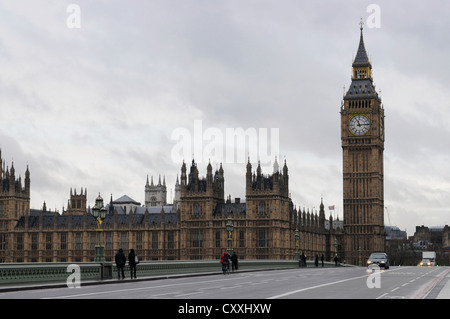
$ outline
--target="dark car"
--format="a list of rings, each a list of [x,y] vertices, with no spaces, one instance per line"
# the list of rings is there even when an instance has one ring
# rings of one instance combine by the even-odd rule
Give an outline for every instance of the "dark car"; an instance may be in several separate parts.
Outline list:
[[[380,268],[389,269],[389,261],[388,257],[386,253],[372,253],[367,261],[367,266],[369,267],[374,265],[378,265]]]

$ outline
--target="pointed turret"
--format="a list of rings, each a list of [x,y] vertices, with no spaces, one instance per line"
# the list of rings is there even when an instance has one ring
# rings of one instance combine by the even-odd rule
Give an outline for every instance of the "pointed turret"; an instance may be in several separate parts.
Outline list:
[[[29,169],[27,164],[27,168],[25,174],[25,191],[27,196],[30,197],[30,174]]]
[[[224,169],[223,171],[222,163],[220,163],[219,174],[219,175],[222,179],[224,175]]]
[[[247,171],[246,172],[247,175],[251,175],[251,172],[252,166],[250,162],[250,158],[248,158],[248,162],[246,166]]]
[[[319,212],[319,227],[323,229],[325,226],[325,211],[323,202],[323,198],[321,198],[321,202]]]
[[[248,158],[248,162],[246,166],[246,193],[250,193],[251,189],[252,189],[252,166],[250,162],[250,158]]]
[[[11,166],[11,167],[9,171],[10,175],[9,176],[9,190],[10,196],[13,196],[15,193],[15,171],[14,164],[12,161]]]
[[[363,36],[363,24],[364,24],[361,19],[360,26],[360,40],[357,53],[352,65],[353,67],[364,66],[369,66],[371,69],[371,64],[370,62],[365,48]]]
[[[108,209],[108,213],[110,214],[114,214],[114,210],[113,197],[111,193],[110,201]],[[147,180],[148,182],[148,177]]]
[[[183,162],[181,170],[181,185],[186,186],[187,182],[186,169],[186,165],[184,161]]]
[[[279,173],[279,165],[277,161],[277,157],[275,155],[275,160],[273,166],[273,171],[274,175],[275,173]]]
[[[379,97],[376,91],[372,76],[372,66],[367,54],[364,42],[363,33],[363,23],[361,19],[360,26],[360,39],[358,48],[356,56],[352,64],[352,81],[350,86],[344,97],[344,100],[357,99],[375,99],[379,100]],[[360,104],[357,105],[361,106]]]
[[[14,162],[11,163],[10,174],[10,178],[11,180],[15,180],[15,173]]]
[[[3,164],[4,164],[2,160],[1,151],[1,147],[0,150],[0,184],[3,177]]]
[[[283,169],[283,174],[286,175],[287,175],[288,171],[287,164],[286,165],[286,160],[285,158]]]
[[[212,185],[213,181],[212,166],[210,162],[209,161],[207,168],[207,181],[208,185]]]
[[[177,177],[175,187],[175,197],[173,201],[173,203],[175,210],[178,210],[179,206],[180,199],[181,195],[181,189],[179,181],[178,175],[177,173]]]

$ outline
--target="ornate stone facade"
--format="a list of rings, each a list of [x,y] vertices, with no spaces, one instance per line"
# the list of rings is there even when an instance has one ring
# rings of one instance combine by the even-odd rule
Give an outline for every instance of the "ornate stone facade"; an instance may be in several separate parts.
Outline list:
[[[338,243],[342,241],[342,225],[326,219],[322,202],[319,214],[295,209],[289,196],[289,177],[286,163],[281,171],[277,171],[270,175],[263,175],[259,163],[255,173],[249,161],[246,168],[246,203],[237,198],[232,204],[231,198],[224,199],[224,170],[222,166],[213,173],[211,165],[208,165],[206,178],[200,178],[197,164],[193,160],[188,172],[184,162],[181,169],[179,208],[172,205],[123,207],[123,201],[111,199],[106,206],[107,214],[102,224],[102,242],[105,247],[105,259],[110,262],[119,248],[136,250],[142,260],[168,260],[217,259],[228,246],[226,225],[230,217],[233,222],[232,246],[241,259],[293,259],[297,251],[295,233],[299,234],[298,252],[303,252],[310,258],[323,254],[328,261],[340,250]],[[21,188],[21,181],[13,179],[14,169],[3,174],[0,201],[3,208],[1,218],[2,223],[0,253],[0,262],[85,262],[94,260],[97,224],[87,203],[87,190],[76,191],[71,189],[67,208],[62,213],[47,211],[45,204],[41,210],[29,209],[30,174],[27,168],[25,187]],[[14,191],[8,187],[15,184]]]
[[[17,179],[13,162],[10,169],[3,160],[0,148],[0,262],[6,262],[11,260],[11,256],[15,248],[20,248],[24,246],[23,240],[17,241],[14,235],[15,231],[15,226],[18,220],[29,214],[30,208],[30,173],[27,166],[25,173],[25,179],[23,184],[20,175]]]
[[[384,176],[383,157],[385,136],[384,121],[384,109],[379,96],[373,83],[372,74],[372,66],[365,49],[363,38],[362,25],[358,52],[352,64],[352,82],[344,97],[341,109],[341,135],[343,154],[343,201],[344,207],[345,255],[347,262],[356,264],[367,259],[371,252],[385,251],[384,211]]]

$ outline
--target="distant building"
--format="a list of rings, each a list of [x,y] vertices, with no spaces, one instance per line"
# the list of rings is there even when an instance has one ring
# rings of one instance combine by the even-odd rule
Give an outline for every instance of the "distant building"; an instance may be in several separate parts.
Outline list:
[[[131,211],[132,212],[134,211],[141,206],[141,203],[136,201],[128,196],[127,195],[123,195],[123,196],[113,201],[111,201],[111,205],[116,209],[120,208],[123,212],[124,214],[129,215]]]
[[[417,226],[414,234],[411,239],[414,249],[421,250],[444,250],[450,253],[450,229],[448,225],[442,226],[429,226],[420,225],[422,226]]]
[[[326,219],[323,201],[318,212],[295,208],[289,196],[289,182],[287,165],[270,175],[264,175],[259,164],[255,173],[249,161],[246,176],[246,202],[239,200],[224,199],[224,171],[222,167],[213,173],[211,165],[208,165],[206,178],[200,178],[196,164],[193,160],[188,172],[184,162],[181,171],[181,183],[176,179],[181,194],[176,199],[177,205],[145,206],[126,195],[104,203],[107,213],[102,225],[102,237],[106,261],[112,261],[119,247],[125,250],[134,248],[143,260],[217,259],[228,246],[227,222],[231,219],[233,223],[232,246],[241,259],[293,259],[296,253],[296,234],[298,234],[298,251],[306,254],[310,259],[323,254],[328,261],[337,253],[341,256],[343,223],[338,220]],[[97,230],[97,224],[87,203],[87,189],[71,189],[67,207],[61,213],[49,211],[44,203],[42,209],[29,209],[30,173],[26,171],[25,187],[22,187],[20,178],[16,180],[14,168],[1,173],[0,214],[0,262],[86,262],[94,260]]]
[[[386,241],[395,240],[405,240],[407,239],[407,235],[406,231],[399,230],[401,229],[400,228],[396,226],[385,226],[386,237]]]
[[[153,180],[153,176],[151,177],[151,181],[149,185],[149,180],[147,175],[147,179],[145,187],[145,206],[149,207],[152,206],[163,206],[167,204],[167,189],[165,179],[165,177],[163,177],[163,183],[161,183],[161,176],[159,176],[158,184],[154,186]]]

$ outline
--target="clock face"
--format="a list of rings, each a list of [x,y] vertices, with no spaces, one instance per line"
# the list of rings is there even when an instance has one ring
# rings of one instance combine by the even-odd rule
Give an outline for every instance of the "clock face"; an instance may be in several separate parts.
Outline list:
[[[369,120],[366,116],[362,115],[357,115],[351,118],[349,127],[351,132],[356,135],[363,135],[367,133],[370,127],[370,124]]]

